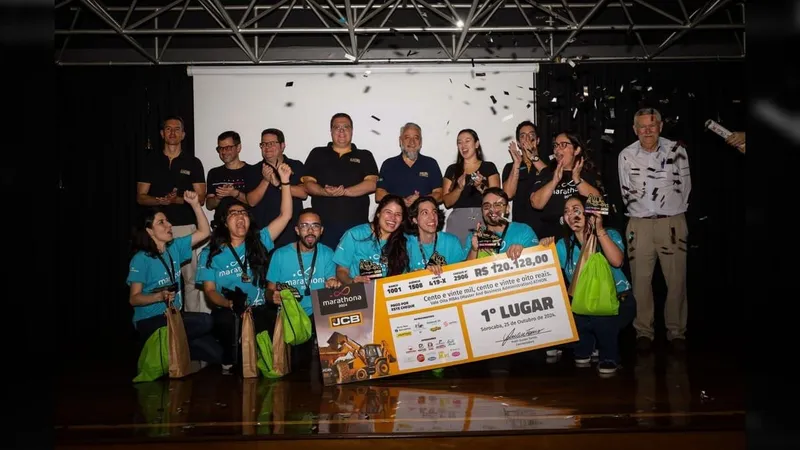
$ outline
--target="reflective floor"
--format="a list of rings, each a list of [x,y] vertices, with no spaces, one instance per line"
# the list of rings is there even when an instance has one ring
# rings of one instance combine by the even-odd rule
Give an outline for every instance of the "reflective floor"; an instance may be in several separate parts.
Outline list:
[[[397,436],[477,436],[488,433],[499,434],[666,431],[707,431],[744,430],[743,377],[733,348],[695,342],[685,353],[674,353],[660,347],[647,354],[636,354],[629,339],[623,350],[623,367],[613,376],[601,377],[594,368],[576,368],[568,350],[556,362],[539,353],[521,354],[499,360],[475,363],[446,369],[443,379],[426,372],[369,382],[326,387],[307,371],[293,374],[282,380],[248,379],[222,374],[219,367],[210,366],[186,379],[131,384],[133,367],[85,366],[79,376],[62,376],[56,413],[56,435],[59,443],[66,444],[226,439],[362,438],[393,434]]]

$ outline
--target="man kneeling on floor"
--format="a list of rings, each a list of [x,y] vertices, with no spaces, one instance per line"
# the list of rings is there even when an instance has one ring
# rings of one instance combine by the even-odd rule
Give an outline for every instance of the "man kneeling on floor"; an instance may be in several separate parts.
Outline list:
[[[311,291],[326,288],[337,288],[342,285],[336,278],[336,265],[333,260],[334,250],[318,241],[324,230],[320,216],[311,208],[306,208],[300,213],[295,228],[298,238],[297,242],[275,249],[267,274],[268,284],[268,292],[272,292],[272,301],[277,305],[281,304],[280,291],[287,287],[299,297],[301,307],[310,319],[312,327],[312,337],[304,343],[292,347],[291,359],[293,371],[302,369],[309,370],[313,367],[312,363],[315,358],[316,342],[316,332],[312,315]]]

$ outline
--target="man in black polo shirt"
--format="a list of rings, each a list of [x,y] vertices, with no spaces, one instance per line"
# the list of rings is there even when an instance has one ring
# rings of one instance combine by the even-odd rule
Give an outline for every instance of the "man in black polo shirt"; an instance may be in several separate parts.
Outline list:
[[[245,189],[247,193],[247,203],[253,207],[256,224],[259,229],[268,225],[280,214],[281,192],[282,187],[278,175],[277,167],[282,163],[286,163],[292,170],[290,185],[285,187],[291,189],[293,204],[293,218],[292,223],[296,222],[303,207],[303,202],[308,196],[301,180],[305,172],[304,164],[300,161],[289,158],[283,154],[286,147],[284,134],[280,129],[268,128],[261,132],[260,148],[263,160],[258,164],[254,164],[248,172]],[[287,227],[275,241],[275,248],[279,248],[295,241],[296,235],[291,227]]]
[[[147,155],[141,170],[137,186],[137,203],[141,206],[162,208],[172,226],[174,239],[194,233],[197,226],[195,215],[190,205],[184,203],[183,192],[187,190],[197,192],[200,205],[205,202],[206,192],[205,173],[200,160],[182,150],[182,142],[186,135],[183,119],[176,116],[166,119],[162,124],[161,136],[164,141],[163,151]],[[194,249],[190,263],[183,261],[181,270],[184,281],[184,310],[190,312],[210,312],[202,291],[195,288],[195,276],[199,249]]]
[[[533,184],[540,171],[547,166],[539,155],[538,146],[540,141],[537,128],[531,121],[526,120],[517,125],[516,134],[517,140],[509,143],[509,152],[513,161],[505,165],[502,175],[503,189],[512,201],[512,221],[528,224],[539,236],[543,232],[540,218],[541,212],[533,209],[530,199]]]
[[[421,129],[417,124],[409,122],[401,128],[399,140],[401,150],[401,154],[384,161],[381,167],[375,195],[375,202],[379,202],[387,194],[399,195],[405,199],[406,206],[410,206],[416,199],[422,196],[432,196],[438,202],[442,202],[442,175],[436,159],[420,154],[422,144]]]
[[[210,170],[207,177],[208,194],[206,198],[206,206],[208,210],[215,211],[214,220],[220,221],[219,212],[225,210],[228,205],[237,201],[247,203],[245,191],[245,180],[250,166],[239,159],[241,148],[241,137],[236,131],[225,131],[218,136],[216,149],[221,160],[224,164]]]
[[[371,151],[359,149],[352,143],[353,124],[349,114],[337,113],[331,118],[330,127],[332,140],[327,146],[313,148],[306,160],[306,173],[303,181],[307,191],[312,197],[312,206],[320,215],[325,226],[325,230],[321,238],[321,243],[335,249],[345,231],[354,226],[368,222],[369,206],[369,195],[375,191],[378,177],[378,168]]]

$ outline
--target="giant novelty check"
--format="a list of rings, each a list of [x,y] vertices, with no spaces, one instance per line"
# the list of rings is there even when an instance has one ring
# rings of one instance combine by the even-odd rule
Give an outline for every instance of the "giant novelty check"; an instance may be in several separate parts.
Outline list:
[[[321,290],[313,292],[315,320],[324,384],[338,384],[433,369],[503,356],[577,341],[577,335],[562,274],[554,246],[526,248],[516,261],[503,254],[445,266],[442,274],[437,276],[426,270],[376,280],[366,285],[354,284],[335,290]]]

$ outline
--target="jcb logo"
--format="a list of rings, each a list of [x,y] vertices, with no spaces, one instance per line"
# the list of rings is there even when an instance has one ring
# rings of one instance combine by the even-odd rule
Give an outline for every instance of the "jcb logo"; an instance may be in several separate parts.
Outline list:
[[[360,324],[362,321],[362,317],[360,313],[351,314],[342,316],[331,317],[331,327],[338,327],[354,325]]]

